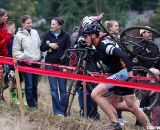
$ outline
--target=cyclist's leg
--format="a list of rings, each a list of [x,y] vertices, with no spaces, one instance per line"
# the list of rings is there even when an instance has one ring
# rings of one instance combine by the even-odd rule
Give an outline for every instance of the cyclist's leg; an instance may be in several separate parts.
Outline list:
[[[124,100],[127,106],[129,111],[133,113],[142,124],[146,129],[148,125],[149,127],[151,125],[149,120],[147,116],[145,114],[140,108],[137,100],[135,95],[133,94],[131,95],[129,95],[123,96],[123,100]]]
[[[124,88],[120,87],[118,92],[117,92],[114,94],[120,95],[122,96],[124,101],[120,103],[117,104],[119,105],[115,104],[114,103],[115,108],[119,109],[117,110],[129,111],[133,113],[143,125],[145,128],[150,125],[149,119],[148,118],[142,110],[140,109],[138,101],[134,93],[133,89],[129,88]]]
[[[93,99],[100,107],[106,115],[110,118],[112,122],[118,122],[117,119],[117,113],[115,109],[111,103],[106,99],[110,97],[105,98],[107,97],[101,96],[105,93],[109,91],[108,90],[105,86],[106,85],[101,83],[97,85],[96,88],[95,87],[91,94],[91,96]]]
[[[94,100],[100,107],[108,116],[111,120],[111,121],[116,122],[118,122],[117,112],[115,108],[112,104],[111,101],[113,101],[109,98],[111,98],[111,96],[107,97],[107,98],[102,95],[104,94],[109,91],[107,90],[110,89],[114,87],[113,85],[105,84],[100,83],[100,84],[97,85],[95,89],[94,88],[91,94],[91,95]],[[117,72],[118,73],[112,75],[109,77],[108,78],[108,79],[123,80],[127,80],[128,78],[128,74],[127,69],[122,69],[121,71]],[[117,100],[118,96],[114,98],[116,99],[114,100]]]

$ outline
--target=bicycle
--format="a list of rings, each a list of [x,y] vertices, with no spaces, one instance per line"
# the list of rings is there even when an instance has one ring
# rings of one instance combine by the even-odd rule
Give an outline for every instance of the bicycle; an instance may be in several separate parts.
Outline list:
[[[62,58],[62,59],[67,58],[71,58],[74,53],[76,52],[77,54],[77,62],[76,69],[72,72],[76,74],[81,74],[90,75],[90,71],[87,70],[85,65],[84,63],[83,65],[84,61],[89,61],[87,60],[91,61],[91,59],[96,51],[97,50],[90,48],[87,47],[83,48],[71,48],[67,50]],[[70,111],[74,97],[77,91],[78,87],[77,83],[80,81],[77,81],[71,80],[68,89],[65,108],[64,110],[65,116],[66,116],[70,115]],[[87,83],[87,90],[90,91],[93,89],[91,83]],[[101,64],[100,62],[99,64]]]

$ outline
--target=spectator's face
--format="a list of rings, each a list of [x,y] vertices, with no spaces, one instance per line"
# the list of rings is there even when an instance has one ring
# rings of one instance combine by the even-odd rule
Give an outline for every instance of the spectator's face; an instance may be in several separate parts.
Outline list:
[[[113,33],[118,34],[119,32],[119,26],[118,22],[113,22],[113,24],[109,29],[110,33]]]
[[[0,18],[0,23],[5,23],[6,22],[8,18],[8,14],[7,13],[1,17]]]
[[[152,32],[148,31],[146,31],[142,33],[142,35],[145,39],[152,40]]]
[[[61,24],[60,26],[56,20],[52,20],[51,23],[51,30],[54,32],[59,32],[60,30]]]
[[[12,35],[16,34],[15,33],[16,28],[14,24],[12,25],[7,28],[9,34],[10,33]]]
[[[32,25],[32,20],[31,19],[27,19],[24,23],[22,23],[23,28],[29,30],[31,29]]]

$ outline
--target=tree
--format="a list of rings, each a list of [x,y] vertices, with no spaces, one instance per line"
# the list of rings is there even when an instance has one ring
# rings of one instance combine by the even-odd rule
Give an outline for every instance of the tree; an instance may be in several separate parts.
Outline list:
[[[152,27],[156,29],[158,31],[160,31],[160,21],[159,23],[160,19],[160,0],[159,0],[157,4],[158,6],[156,10],[156,15],[150,18],[149,23],[151,26]]]

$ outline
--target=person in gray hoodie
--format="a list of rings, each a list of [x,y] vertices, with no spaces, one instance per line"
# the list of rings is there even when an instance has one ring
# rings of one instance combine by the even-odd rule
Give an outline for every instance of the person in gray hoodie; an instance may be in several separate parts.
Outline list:
[[[13,49],[13,55],[14,55],[19,59],[33,61],[40,61],[41,59],[41,54],[40,49],[41,41],[38,32],[34,29],[32,29],[32,20],[31,16],[27,15],[25,15],[21,17],[21,20],[22,28],[20,28],[14,38]],[[38,102],[37,90],[38,82],[38,75],[26,72],[23,72],[23,76],[25,81],[25,91],[27,103],[29,107],[33,107],[37,108],[38,106],[37,102]],[[20,62],[20,65],[32,67],[37,68],[41,67],[40,66],[40,65],[32,63],[33,64],[30,64],[26,62]]]

